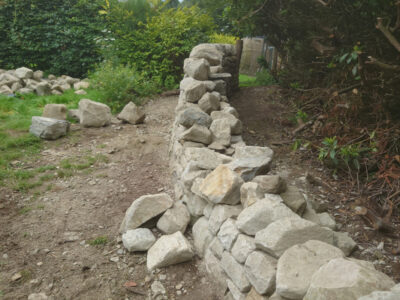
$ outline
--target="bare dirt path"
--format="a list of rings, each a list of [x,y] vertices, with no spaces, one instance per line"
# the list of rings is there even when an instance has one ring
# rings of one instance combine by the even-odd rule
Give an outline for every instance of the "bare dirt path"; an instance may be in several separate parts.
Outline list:
[[[98,129],[81,129],[76,124],[68,137],[54,142],[47,142],[40,156],[24,164],[25,169],[52,164],[58,167],[52,172],[65,172],[65,177],[52,180],[46,185],[26,193],[17,193],[8,188],[0,190],[0,299],[27,299],[28,294],[43,292],[52,299],[147,299],[151,291],[151,284],[155,281],[161,282],[166,290],[165,299],[217,299],[211,285],[198,269],[199,261],[193,261],[148,273],[146,269],[146,254],[127,254],[119,240],[118,229],[126,210],[133,201],[142,195],[163,192],[173,195],[168,164],[168,145],[177,97],[154,99],[145,105],[147,117],[145,124],[136,126],[124,124],[118,124]],[[78,160],[83,163],[88,156],[96,159],[91,167],[82,167],[72,171],[68,168],[68,164]],[[126,289],[124,283],[134,281],[138,286]]]

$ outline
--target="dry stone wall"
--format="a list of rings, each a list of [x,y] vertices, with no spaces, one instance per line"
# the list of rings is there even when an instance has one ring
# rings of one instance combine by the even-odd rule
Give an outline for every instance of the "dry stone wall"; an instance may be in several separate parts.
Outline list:
[[[280,176],[269,174],[274,151],[267,147],[246,146],[242,138],[242,125],[237,112],[229,103],[228,97],[238,84],[234,79],[237,68],[236,51],[233,45],[202,44],[195,47],[185,62],[185,76],[180,85],[181,91],[177,107],[170,148],[171,165],[175,187],[175,205],[185,205],[190,215],[195,253],[202,258],[206,269],[214,282],[225,291],[225,299],[303,299],[307,300],[352,299],[400,299],[399,287],[389,277],[375,269],[373,264],[348,257],[357,245],[346,233],[335,232],[336,222],[326,213],[317,213],[318,209],[294,186],[288,186]],[[192,256],[189,250],[184,260]],[[181,244],[188,248],[184,239]]]

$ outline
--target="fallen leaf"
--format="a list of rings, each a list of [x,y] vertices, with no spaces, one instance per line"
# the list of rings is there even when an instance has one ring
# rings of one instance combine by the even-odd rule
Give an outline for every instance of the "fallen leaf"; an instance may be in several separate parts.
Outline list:
[[[124,286],[125,287],[129,288],[130,287],[136,287],[137,285],[137,283],[133,281],[129,281],[125,283]]]

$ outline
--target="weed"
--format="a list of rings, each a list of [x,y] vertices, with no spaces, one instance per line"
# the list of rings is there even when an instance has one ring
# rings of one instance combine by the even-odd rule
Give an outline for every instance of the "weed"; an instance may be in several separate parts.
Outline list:
[[[31,207],[24,207],[20,209],[18,213],[21,215],[23,215],[28,213],[33,210],[32,209]]]
[[[32,272],[30,270],[26,269],[25,269],[20,272],[21,276],[22,276],[20,281],[23,282],[25,282],[31,279],[32,277]]]
[[[102,245],[100,246],[107,244],[108,240],[108,238],[104,236],[99,236],[101,237],[98,237],[88,242],[90,244],[88,245],[94,246],[98,246]]]
[[[36,209],[41,210],[42,210],[46,207],[44,206],[46,205],[40,204],[36,206]]]
[[[298,110],[296,114],[296,120],[300,120],[304,123],[308,122],[309,118],[308,114],[307,113],[302,111],[303,110]]]

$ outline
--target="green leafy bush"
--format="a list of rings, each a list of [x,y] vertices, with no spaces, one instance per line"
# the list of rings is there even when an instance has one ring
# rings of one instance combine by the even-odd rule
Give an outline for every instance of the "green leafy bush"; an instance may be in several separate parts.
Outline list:
[[[139,105],[142,97],[161,91],[153,81],[149,80],[145,77],[132,66],[114,65],[110,62],[105,62],[98,65],[94,72],[90,74],[90,78],[93,87],[101,92],[105,101],[114,111],[119,109],[130,101],[131,101]]]
[[[155,15],[148,17],[147,23],[139,22],[133,22],[129,24],[128,20],[134,18],[129,11],[120,9],[118,5],[111,7],[108,16],[109,28],[115,39],[112,44],[107,50],[117,57],[120,64],[131,64],[135,65],[138,71],[143,72],[144,75],[160,85],[169,88],[175,87],[177,82],[181,79],[182,73],[183,60],[187,57],[194,46],[200,43],[209,41],[209,36],[213,33],[214,25],[211,18],[203,13],[196,7],[161,10],[157,11]],[[132,30],[133,26],[137,30]],[[115,18],[116,14],[120,17]]]
[[[214,43],[229,44],[236,44],[236,41],[240,38],[230,35],[223,34],[217,33],[213,33],[210,37],[210,43]]]
[[[270,70],[264,69],[263,69],[256,73],[256,83],[261,86],[266,86],[276,84],[276,81],[269,71]]]
[[[103,19],[98,12],[100,7],[99,1],[79,0],[28,0],[24,1],[4,0],[0,2],[0,68],[10,69],[25,66],[42,70],[59,75],[66,74],[73,76],[84,76],[93,64],[100,61],[99,45],[95,41],[102,36]]]

